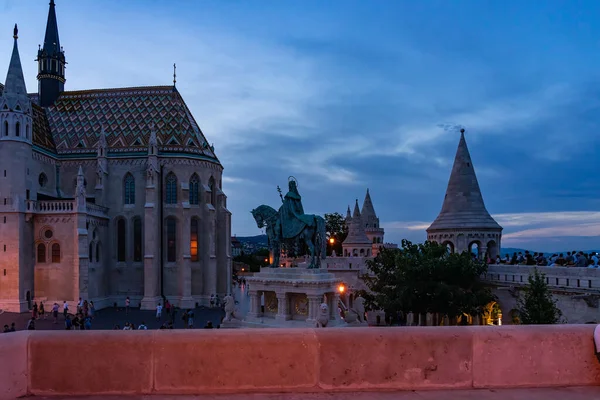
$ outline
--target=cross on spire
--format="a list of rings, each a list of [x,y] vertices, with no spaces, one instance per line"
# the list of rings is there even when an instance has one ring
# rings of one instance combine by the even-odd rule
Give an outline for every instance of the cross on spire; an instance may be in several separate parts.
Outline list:
[[[175,88],[176,84],[176,65],[174,62],[173,67],[173,85]]]

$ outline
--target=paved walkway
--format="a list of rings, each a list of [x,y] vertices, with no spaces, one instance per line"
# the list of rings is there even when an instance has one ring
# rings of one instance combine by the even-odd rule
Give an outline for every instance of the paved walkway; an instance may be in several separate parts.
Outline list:
[[[155,311],[144,311],[137,309],[131,309],[127,315],[123,308],[116,309],[111,307],[97,311],[92,324],[92,330],[111,330],[117,323],[122,328],[126,322],[134,323],[137,328],[143,321],[147,325],[148,329],[158,329],[161,325],[169,320],[164,309],[161,321],[157,321],[155,317]],[[194,310],[194,328],[203,328],[208,321],[211,321],[214,327],[220,324],[221,319],[225,314],[221,308],[199,307]],[[4,324],[9,325],[14,321],[17,330],[25,330],[31,315],[30,313],[12,313],[0,311],[0,333]],[[36,330],[64,330],[64,319],[61,312],[59,315],[58,324],[54,324],[52,314],[47,314],[46,319],[40,319],[36,321]],[[234,297],[238,303],[237,307],[240,314],[245,315],[249,309],[249,300],[246,287],[241,288],[236,286],[233,290]],[[175,329],[184,328],[184,323],[182,319],[183,311],[179,309],[174,322]],[[51,304],[45,304],[46,308],[51,308]]]
[[[307,400],[593,400],[600,399],[600,387],[547,388],[510,389],[492,390],[452,390],[430,391],[384,392],[360,392],[305,394],[301,393],[295,394],[255,394],[221,395],[177,396],[158,395],[154,396],[103,396],[81,397],[36,397],[36,399],[57,400],[63,399],[74,400],[157,400],[161,399],[180,400]]]

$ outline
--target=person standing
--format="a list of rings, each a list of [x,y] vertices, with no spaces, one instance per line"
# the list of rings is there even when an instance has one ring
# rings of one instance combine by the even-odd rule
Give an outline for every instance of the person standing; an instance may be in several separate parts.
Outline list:
[[[128,315],[130,306],[130,300],[129,296],[127,296],[125,301],[125,305],[126,315]]]
[[[27,330],[35,330],[35,317],[32,317],[28,322],[27,326]]]
[[[65,320],[66,320],[68,313],[69,310],[68,305],[66,301],[63,301],[63,313]]]
[[[56,303],[55,302],[52,308],[52,311],[54,319],[54,323],[55,325],[58,321],[58,315],[59,305]]]
[[[39,309],[39,318],[44,319],[46,319],[45,311],[43,302],[40,302]]]
[[[156,308],[156,317],[157,321],[160,321],[162,313],[162,308],[161,303],[158,303],[157,307]]]

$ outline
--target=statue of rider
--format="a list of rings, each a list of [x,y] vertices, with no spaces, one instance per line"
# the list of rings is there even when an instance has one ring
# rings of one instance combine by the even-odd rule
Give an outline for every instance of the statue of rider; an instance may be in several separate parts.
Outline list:
[[[303,219],[304,213],[300,195],[297,188],[297,182],[295,178],[290,177],[288,182],[289,190],[283,199],[283,204],[279,211],[281,221],[282,237],[285,239],[295,238],[302,230],[305,227],[306,223]]]

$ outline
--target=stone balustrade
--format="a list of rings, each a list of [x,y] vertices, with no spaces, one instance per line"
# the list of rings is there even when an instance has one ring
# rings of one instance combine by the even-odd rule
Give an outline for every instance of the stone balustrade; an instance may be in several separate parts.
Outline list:
[[[555,325],[547,326],[367,328],[198,330],[116,331],[25,331],[0,335],[0,400],[29,395],[52,396],[239,393],[260,392],[298,393],[313,392],[399,391],[404,390],[573,386],[600,385],[600,362],[596,359],[593,338],[594,325]]]
[[[570,289],[574,291],[600,291],[600,269],[594,268],[567,267],[531,266],[521,265],[489,265],[487,273],[483,278],[486,281],[497,285],[508,286],[519,286],[528,284],[528,278],[533,272],[536,269],[545,275],[547,283],[551,288]]]
[[[86,202],[86,208],[88,215],[90,215],[101,218],[108,218],[108,213],[109,209],[106,207],[100,206],[93,203]]]
[[[69,200],[40,200],[36,201],[32,200],[26,200],[26,213],[55,214],[66,214],[75,212],[77,208],[76,200],[71,199]],[[88,214],[94,216],[102,218],[108,218],[108,208],[97,205],[93,203],[86,202],[86,209]]]
[[[58,214],[70,213],[76,210],[76,204],[75,200],[56,200],[42,201],[26,200],[26,212],[31,213]]]

